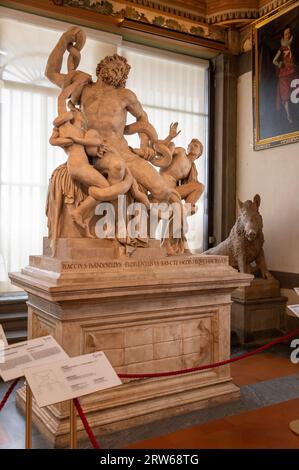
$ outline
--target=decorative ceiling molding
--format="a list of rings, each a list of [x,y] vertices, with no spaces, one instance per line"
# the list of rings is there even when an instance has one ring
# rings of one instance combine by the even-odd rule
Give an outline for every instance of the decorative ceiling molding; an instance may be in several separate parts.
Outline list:
[[[277,8],[287,3],[290,3],[290,0],[232,0],[226,1],[210,0],[206,0],[207,6],[207,12],[205,21],[208,23],[219,24],[228,23],[239,20],[246,22],[255,20],[271,12]]]
[[[182,28],[183,32],[201,36],[200,29],[198,32],[194,31],[195,27],[193,23],[188,29],[188,22],[196,23],[200,28],[200,24],[206,25],[213,24],[221,24],[230,23],[236,21],[245,21],[254,20],[272,11],[282,5],[289,2],[289,0],[176,0],[66,0],[50,0],[57,5],[67,5],[92,10],[100,13],[153,24],[171,29],[179,30]],[[207,37],[206,29],[203,37]],[[177,24],[172,20],[177,19]]]
[[[194,14],[194,11],[190,12],[187,8],[182,9],[181,7],[174,6],[167,4],[162,1],[142,0],[50,0],[56,5],[77,7],[93,11],[98,13],[138,22],[192,35],[198,37],[219,42],[225,44],[227,37],[226,32],[223,28],[208,24],[203,16]],[[179,3],[183,4],[185,2],[172,2],[177,4]]]
[[[260,1],[259,16],[261,17],[268,13],[270,13],[275,9],[287,3],[289,3],[289,0],[270,0],[272,1],[266,0],[262,0]]]
[[[170,2],[167,0],[161,0],[157,1],[151,0],[126,0],[127,3],[130,3],[148,8],[150,8],[172,14],[176,16],[184,17],[198,22],[205,22],[206,18],[206,0],[185,0],[187,1],[179,0],[174,0]]]
[[[221,11],[211,15],[207,15],[206,19],[207,23],[217,24],[228,23],[238,20],[241,21],[250,20],[254,20],[259,17],[259,13],[258,9],[252,8],[253,9],[243,8]]]
[[[231,50],[230,42],[228,33],[232,27],[236,29],[251,23],[262,16],[270,14],[277,8],[297,0],[168,0],[49,0],[56,5],[76,7],[112,17],[120,22],[129,20],[131,24],[140,25],[145,24],[147,29],[154,27],[191,35],[201,39],[216,41]]]

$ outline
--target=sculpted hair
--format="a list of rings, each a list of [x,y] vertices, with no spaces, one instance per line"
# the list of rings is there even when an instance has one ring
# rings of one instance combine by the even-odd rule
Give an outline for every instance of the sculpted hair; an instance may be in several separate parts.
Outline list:
[[[107,56],[97,64],[96,73],[97,77],[101,78],[104,83],[114,86],[116,88],[123,88],[125,87],[129,72],[131,67],[128,63],[126,58],[118,55],[119,54],[115,54],[111,56]],[[113,63],[113,67],[109,67],[107,66]]]
[[[197,138],[193,138],[190,143],[189,145],[193,144],[197,144],[199,146],[200,150],[199,150],[197,158],[201,156],[203,152],[203,146],[202,142],[198,139]]]
[[[195,138],[193,138],[190,143],[196,143],[194,144],[202,145],[202,144],[199,139]]]

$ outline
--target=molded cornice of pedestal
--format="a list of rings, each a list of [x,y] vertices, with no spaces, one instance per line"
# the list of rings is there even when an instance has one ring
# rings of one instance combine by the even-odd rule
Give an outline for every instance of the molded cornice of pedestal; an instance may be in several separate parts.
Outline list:
[[[103,248],[98,257],[90,256],[83,257],[79,250],[78,258],[55,258],[48,256],[30,256],[30,265],[23,269],[21,273],[10,273],[10,278],[14,284],[33,294],[40,295],[46,299],[65,300],[89,296],[93,298],[104,297],[125,297],[129,295],[149,295],[153,292],[165,291],[166,287],[168,292],[198,291],[220,289],[231,292],[236,287],[249,285],[253,276],[239,273],[228,264],[228,258],[224,256],[185,255],[170,257],[163,255],[163,251],[152,248],[139,248],[131,258],[125,256],[118,258],[112,256],[109,248]],[[89,240],[88,246],[91,250],[99,240]],[[77,244],[78,240],[73,238],[72,244]]]
[[[233,300],[237,299],[246,301],[250,300],[263,299],[267,299],[271,298],[280,297],[281,295],[279,282],[274,278],[272,279],[255,279],[251,282],[250,286],[242,287],[235,290],[233,294]]]

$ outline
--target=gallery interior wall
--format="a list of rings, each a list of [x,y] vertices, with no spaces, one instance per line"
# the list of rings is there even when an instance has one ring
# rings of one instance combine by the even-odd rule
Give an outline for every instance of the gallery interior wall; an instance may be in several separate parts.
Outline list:
[[[269,269],[282,275],[288,273],[289,283],[297,282],[299,270],[299,216],[298,193],[299,155],[299,142],[274,148],[257,151],[253,150],[252,86],[252,73],[250,65],[250,54],[245,58],[241,58],[240,63],[248,62],[248,66],[239,73],[237,89],[237,172],[236,191],[237,195],[242,201],[252,198],[257,192],[262,196],[261,212],[264,220],[265,252]],[[296,297],[289,288],[285,293],[291,302],[297,303]],[[292,287],[286,283],[283,287]]]

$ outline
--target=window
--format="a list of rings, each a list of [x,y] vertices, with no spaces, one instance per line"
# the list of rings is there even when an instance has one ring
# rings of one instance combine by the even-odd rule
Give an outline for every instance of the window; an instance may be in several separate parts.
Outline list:
[[[48,55],[63,31],[67,29],[67,24],[1,8],[0,31],[0,86],[1,111],[0,130],[1,134],[0,157],[0,281],[7,281],[7,272],[19,270],[28,263],[29,255],[42,253],[42,237],[47,235],[46,218],[44,212],[48,181],[54,168],[67,159],[62,149],[51,147],[48,141],[52,131],[52,122],[56,115],[56,99],[59,91],[47,81],[43,75]],[[87,32],[87,42],[83,50],[80,68],[94,76],[96,65],[105,55],[117,52],[126,56],[132,67],[128,85],[137,95],[161,137],[167,136],[170,122],[178,121],[181,132],[176,141],[177,145],[186,147],[191,138],[196,137],[206,144],[208,120],[207,103],[207,62],[195,60],[149,48],[141,48],[128,43],[121,45],[121,37],[84,28]],[[190,247],[201,249],[203,240],[205,196],[200,200],[198,213],[190,219]],[[205,145],[205,153],[197,163],[200,181],[206,182],[207,153]]]

